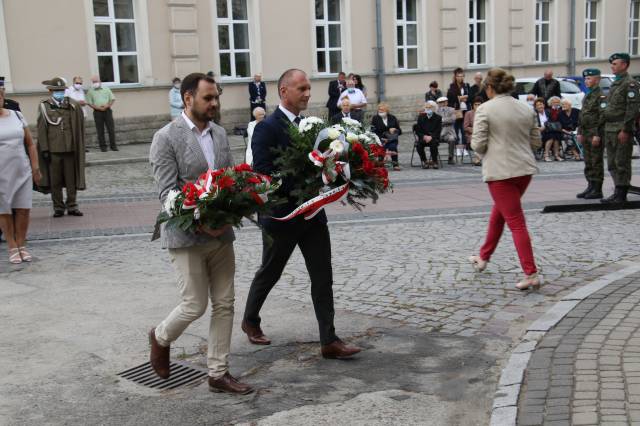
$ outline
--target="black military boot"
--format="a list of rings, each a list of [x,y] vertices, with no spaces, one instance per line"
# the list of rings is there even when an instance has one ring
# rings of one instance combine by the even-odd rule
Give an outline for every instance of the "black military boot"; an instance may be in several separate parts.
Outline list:
[[[620,186],[616,186],[615,189],[614,194],[607,198],[601,199],[601,203],[608,204],[617,204],[622,203],[627,201],[626,196],[626,187]]]
[[[603,182],[601,181],[594,181],[589,183],[593,185],[592,186],[591,191],[590,191],[583,196],[584,199],[602,199],[603,197],[602,190],[602,186]]]
[[[586,189],[583,191],[577,194],[576,193],[576,198],[585,198],[585,197],[588,193],[592,192],[594,186],[592,181],[588,181],[588,185]]]

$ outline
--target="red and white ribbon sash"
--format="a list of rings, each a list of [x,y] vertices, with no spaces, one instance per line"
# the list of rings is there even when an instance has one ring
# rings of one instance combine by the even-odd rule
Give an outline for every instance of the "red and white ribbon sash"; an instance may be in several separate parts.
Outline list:
[[[279,218],[273,217],[274,220],[283,221],[288,221],[299,215],[304,215],[305,219],[309,220],[319,213],[325,205],[338,201],[343,198],[347,194],[349,187],[349,183],[347,183],[324,193],[304,203],[291,212],[291,213],[284,217]]]

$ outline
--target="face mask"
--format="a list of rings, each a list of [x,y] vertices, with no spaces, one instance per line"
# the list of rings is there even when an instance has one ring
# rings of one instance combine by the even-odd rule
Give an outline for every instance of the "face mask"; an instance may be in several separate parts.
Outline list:
[[[95,83],[94,84],[93,82],[92,87],[96,89],[100,88],[101,84],[102,83],[97,82]]]
[[[355,93],[355,88],[349,88],[348,91],[348,93],[352,94]]]
[[[527,101],[528,105],[532,106],[533,108],[534,104],[534,101]]]
[[[425,112],[428,117],[431,117],[433,115],[433,111],[430,109],[425,109]]]
[[[76,90],[80,90],[82,88],[82,84],[80,83],[76,83],[75,82],[74,87]]]
[[[387,117],[387,113],[385,112],[379,112],[378,114],[382,119],[383,117],[383,119]]]
[[[179,89],[180,89],[181,84],[179,83],[177,83],[173,85],[174,88]]]
[[[555,110],[557,110],[561,108],[561,106],[559,105],[554,105],[552,108]]]
[[[53,99],[54,99],[59,102],[61,102],[64,100],[65,94],[63,91],[54,91],[52,95]]]

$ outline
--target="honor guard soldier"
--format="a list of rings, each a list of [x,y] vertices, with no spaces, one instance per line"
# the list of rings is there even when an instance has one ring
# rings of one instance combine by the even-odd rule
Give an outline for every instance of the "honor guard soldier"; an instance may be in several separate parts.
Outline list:
[[[63,217],[65,209],[70,216],[82,216],[83,214],[78,208],[76,198],[77,190],[85,190],[85,168],[84,115],[81,107],[76,101],[65,96],[66,84],[62,78],[57,77],[41,82],[49,89],[50,97],[39,104],[38,109],[37,127],[38,137],[38,149],[43,177],[39,189],[46,193],[50,190],[54,209],[54,217]],[[63,187],[66,187],[66,202],[63,201]]]
[[[630,57],[627,53],[615,53],[609,57],[612,72],[616,75],[615,80],[611,86],[607,99],[602,102],[600,106],[602,110],[605,122],[604,131],[604,139],[607,155],[607,165],[615,185],[615,191],[613,195],[600,201],[607,204],[626,202],[631,178],[631,163],[633,139],[635,121],[640,108],[640,98],[639,85],[628,73]]]
[[[584,161],[585,165],[584,172],[588,185],[584,191],[576,195],[577,198],[594,199],[600,199],[603,197],[602,190],[602,186],[604,178],[604,168],[603,163],[604,145],[602,138],[604,127],[603,115],[601,109],[601,104],[606,102],[606,97],[599,86],[601,78],[601,73],[599,69],[591,68],[584,70],[582,74],[584,78],[587,89],[587,94],[583,99],[578,128],[578,141],[583,145],[584,151]]]

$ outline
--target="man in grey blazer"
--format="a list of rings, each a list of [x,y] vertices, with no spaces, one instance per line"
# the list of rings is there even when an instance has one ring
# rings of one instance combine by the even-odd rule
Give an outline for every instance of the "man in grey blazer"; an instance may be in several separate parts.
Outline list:
[[[151,347],[150,362],[156,373],[165,379],[170,377],[170,344],[177,339],[190,324],[204,314],[211,298],[212,309],[209,331],[207,363],[209,370],[209,387],[210,391],[246,394],[253,391],[251,386],[238,382],[229,372],[228,360],[232,330],[234,310],[234,285],[235,263],[233,244],[235,238],[232,228],[210,229],[202,226],[197,233],[189,233],[163,224],[161,231],[163,248],[167,248],[178,277],[178,288],[181,294],[182,301],[161,323],[149,332]],[[187,76],[182,80],[181,95],[185,107],[183,113],[156,133],[153,139],[150,152],[150,160],[162,205],[168,192],[176,187],[181,187],[188,181],[194,181],[208,169],[217,169],[233,165],[229,144],[224,129],[213,122],[219,107],[219,94],[214,79],[199,72]]]

